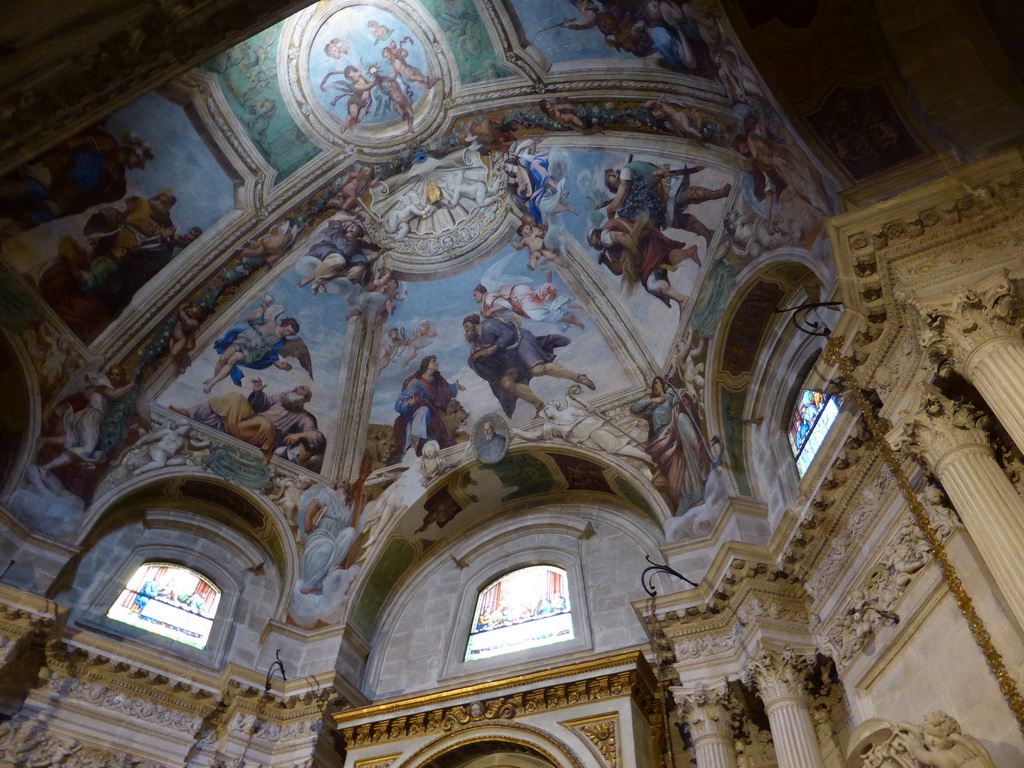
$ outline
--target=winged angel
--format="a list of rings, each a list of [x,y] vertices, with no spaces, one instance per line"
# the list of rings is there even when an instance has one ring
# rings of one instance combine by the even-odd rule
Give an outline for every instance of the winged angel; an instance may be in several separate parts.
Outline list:
[[[284,306],[273,304],[274,298],[268,294],[261,301],[258,308],[245,317],[249,327],[231,329],[213,345],[219,354],[213,375],[203,382],[203,392],[209,394],[216,384],[229,376],[234,384],[240,387],[243,376],[242,366],[262,371],[271,366],[287,371],[292,369],[292,365],[281,358],[295,358],[312,379],[313,375],[310,352],[304,341],[297,336],[300,329],[298,321],[290,317],[283,317]]]
[[[438,234],[458,224],[497,196],[499,190],[489,182],[489,168],[482,163],[476,144],[438,158],[422,153],[416,156],[412,168],[379,184],[375,192],[371,209],[384,223],[385,230],[397,240],[411,234]]]

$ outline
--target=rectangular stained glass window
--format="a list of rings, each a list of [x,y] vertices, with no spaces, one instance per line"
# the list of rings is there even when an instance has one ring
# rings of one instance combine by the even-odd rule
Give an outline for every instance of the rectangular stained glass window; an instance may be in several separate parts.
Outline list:
[[[200,649],[205,648],[220,599],[220,590],[211,582],[192,570],[166,563],[147,563],[138,569],[107,613],[109,618]]]
[[[478,599],[466,652],[465,660],[486,658],[570,640],[574,638],[566,574],[562,569],[549,566],[531,566],[506,575],[483,590]]]

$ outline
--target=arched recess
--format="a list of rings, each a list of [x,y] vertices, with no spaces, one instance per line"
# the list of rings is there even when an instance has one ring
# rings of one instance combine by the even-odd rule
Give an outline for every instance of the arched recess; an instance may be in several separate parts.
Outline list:
[[[782,434],[776,412],[792,399],[788,393],[803,380],[808,359],[816,356],[824,344],[824,338],[807,335],[796,329],[789,313],[776,313],[777,309],[828,300],[834,288],[829,274],[823,262],[804,253],[780,252],[740,275],[737,288],[709,352],[709,382],[711,389],[711,419],[724,438],[727,460],[739,494],[767,501],[774,521],[795,493],[796,472],[787,465],[793,463],[775,449],[760,458],[755,448],[758,436],[778,432],[781,447]]]
[[[659,557],[662,532],[631,510],[609,500],[563,494],[506,504],[493,516],[442,547],[432,549],[395,582],[368,637],[372,651],[366,665],[362,689],[372,699],[453,684],[466,684],[511,668],[518,672],[582,654],[610,652],[644,645],[647,638],[631,604],[643,596],[639,576],[647,563],[644,556]],[[552,565],[566,572],[573,631],[572,639],[502,655],[466,660],[466,649],[478,593],[506,573],[533,565]],[[407,662],[412,655],[418,660],[414,666]]]
[[[0,329],[0,381],[4,381],[4,407],[0,413],[0,490],[5,498],[14,491],[26,467],[33,458],[31,448],[34,439],[40,432],[42,406],[39,383],[32,360],[23,343],[15,339],[6,329]]]
[[[423,488],[415,473],[406,473],[360,513],[377,520],[372,543],[364,550],[363,535],[353,544],[352,557],[361,566],[351,589],[345,620],[348,625],[367,637],[371,633],[383,605],[402,578],[427,557],[493,519],[526,506],[588,503],[595,507],[620,509],[622,517],[647,532],[642,535],[655,546],[663,540],[664,522],[672,518],[664,501],[640,467],[612,455],[583,449],[562,442],[548,441],[513,448],[501,463],[483,466],[474,460],[464,462]]]
[[[492,754],[509,753],[522,756],[524,765],[535,766],[544,764],[558,768],[585,768],[586,764],[568,744],[555,736],[537,727],[524,724],[503,723],[460,730],[440,737],[416,751],[406,759],[394,764],[391,768],[467,768],[471,765],[476,766],[478,760]]]
[[[47,592],[47,596],[72,606],[71,621],[109,634],[113,633],[139,642],[155,650],[172,653],[211,668],[220,668],[228,661],[252,666],[259,651],[259,637],[270,621],[283,621],[296,571],[296,554],[285,522],[279,511],[249,492],[214,478],[174,468],[155,472],[144,481],[100,499],[89,512],[77,545],[80,551],[64,567]],[[104,614],[128,578],[142,563],[155,560],[189,567],[214,581],[223,591],[222,604],[206,650],[201,651],[173,644],[110,624]]]

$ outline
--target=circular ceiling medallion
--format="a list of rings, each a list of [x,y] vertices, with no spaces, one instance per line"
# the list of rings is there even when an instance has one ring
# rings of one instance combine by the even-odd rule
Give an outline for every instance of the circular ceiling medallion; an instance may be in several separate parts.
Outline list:
[[[290,112],[318,144],[328,149],[347,144],[368,148],[387,148],[406,143],[436,126],[441,117],[441,107],[452,80],[441,39],[428,16],[411,3],[364,0],[360,2],[320,3],[286,22],[280,59],[284,77],[292,88],[283,88]]]

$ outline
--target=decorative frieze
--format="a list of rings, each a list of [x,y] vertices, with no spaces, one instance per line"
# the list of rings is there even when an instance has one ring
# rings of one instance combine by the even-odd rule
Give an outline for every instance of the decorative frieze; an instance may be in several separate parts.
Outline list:
[[[0,725],[0,764],[28,768],[49,768],[54,765],[63,768],[167,768],[162,764],[136,758],[126,752],[113,752],[83,744],[79,740],[57,734],[40,725],[27,721],[8,721]]]
[[[339,728],[346,743],[350,748],[416,737],[428,733],[440,733],[483,724],[489,721],[507,721],[538,712],[561,709],[588,702],[630,696],[643,712],[650,712],[655,702],[648,684],[636,669],[597,676],[589,679],[540,687],[520,693],[432,709],[411,714],[403,714],[367,723]]]

